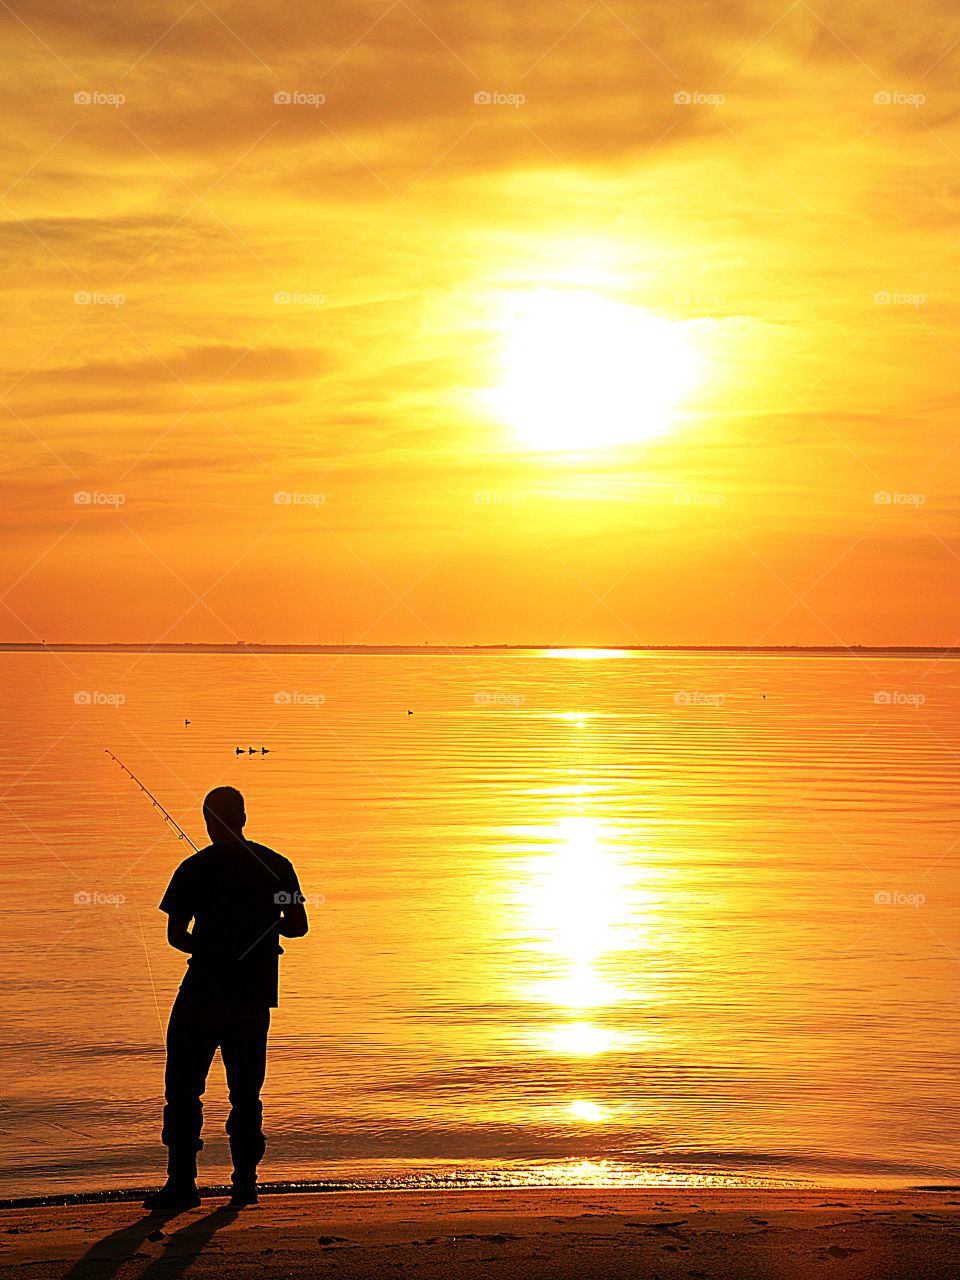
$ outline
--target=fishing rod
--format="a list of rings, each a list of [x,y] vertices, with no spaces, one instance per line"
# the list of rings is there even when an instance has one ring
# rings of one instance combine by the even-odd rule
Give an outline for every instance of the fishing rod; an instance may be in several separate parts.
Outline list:
[[[199,851],[197,846],[154,795],[128,767],[111,751],[105,748],[104,750],[119,767],[137,784],[140,789],[151,801],[154,808],[158,810],[169,825],[178,835],[179,840],[186,840],[195,851]]]

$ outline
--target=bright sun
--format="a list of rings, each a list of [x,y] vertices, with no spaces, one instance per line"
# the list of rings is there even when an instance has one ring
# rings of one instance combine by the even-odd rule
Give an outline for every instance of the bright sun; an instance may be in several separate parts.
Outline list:
[[[579,451],[652,438],[669,428],[676,405],[695,380],[698,364],[697,354],[690,343],[685,326],[590,291],[542,289],[516,296],[506,325],[507,337],[503,359],[503,376],[499,385],[486,392],[486,399],[531,450]]]

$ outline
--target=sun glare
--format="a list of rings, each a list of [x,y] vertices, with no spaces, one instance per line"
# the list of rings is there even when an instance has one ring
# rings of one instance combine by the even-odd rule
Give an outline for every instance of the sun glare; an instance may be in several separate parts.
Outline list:
[[[676,407],[697,376],[698,360],[685,325],[586,290],[543,289],[516,296],[504,323],[505,337],[501,382],[485,394],[489,404],[514,429],[523,445],[537,451],[578,451],[650,439],[669,429]]]
[[[609,1051],[616,1044],[616,1036],[611,1032],[586,1022],[572,1022],[553,1028],[546,1035],[548,1047],[555,1053],[584,1057],[595,1056]]]
[[[549,657],[570,658],[584,660],[594,660],[608,658],[621,658],[625,656],[626,650],[618,649],[585,648],[572,648],[568,649],[553,649],[541,651],[541,656]]]
[[[604,1120],[609,1115],[606,1110],[592,1101],[581,1099],[577,1099],[569,1104],[569,1113],[579,1119],[594,1123]]]

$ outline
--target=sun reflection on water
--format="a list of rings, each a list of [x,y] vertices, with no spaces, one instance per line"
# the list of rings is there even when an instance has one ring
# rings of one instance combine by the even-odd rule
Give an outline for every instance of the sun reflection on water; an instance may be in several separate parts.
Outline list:
[[[541,651],[543,656],[584,660],[591,660],[613,658],[623,658],[627,656],[628,651],[620,649],[598,648],[571,648],[567,649],[548,649]]]
[[[590,1060],[609,1053],[629,1051],[652,1038],[646,1029],[617,1030],[605,1024],[605,1012],[627,1000],[645,999],[646,993],[620,986],[613,978],[621,953],[635,950],[646,943],[646,915],[640,908],[647,895],[637,882],[642,872],[634,847],[615,824],[591,814],[576,812],[560,818],[550,832],[546,850],[529,860],[518,885],[518,900],[527,947],[541,955],[546,976],[524,988],[525,997],[553,1012],[556,1018],[545,1029],[541,1024],[531,1037],[542,1053],[563,1058]],[[603,1100],[574,1096],[559,1105],[568,1120],[592,1126],[610,1118],[611,1109]]]
[[[576,1099],[570,1104],[569,1109],[570,1114],[578,1119],[593,1123],[600,1122],[607,1118],[609,1113],[602,1107],[592,1101],[581,1099]]]
[[[617,1044],[618,1038],[613,1032],[586,1022],[572,1022],[551,1029],[546,1038],[546,1044],[555,1053],[579,1056],[590,1056],[606,1052]]]
[[[602,821],[578,814],[562,818],[557,825],[554,852],[545,860],[541,855],[530,867],[528,908],[530,923],[541,936],[541,949],[567,962],[568,976],[595,976],[594,966],[600,957],[620,949],[622,931],[630,919],[631,889],[636,873],[621,856]]]

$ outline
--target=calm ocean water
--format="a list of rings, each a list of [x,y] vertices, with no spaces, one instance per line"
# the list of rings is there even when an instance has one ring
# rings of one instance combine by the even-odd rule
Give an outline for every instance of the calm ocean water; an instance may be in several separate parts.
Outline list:
[[[247,797],[249,835],[292,858],[311,903],[309,937],[286,944],[265,1095],[268,1142],[263,1178],[625,1182],[715,1181],[878,1185],[960,1181],[958,1130],[960,926],[960,664],[932,658],[466,652],[443,655],[278,655],[0,654],[6,734],[0,748],[2,927],[0,1159],[6,1196],[143,1185],[161,1176],[162,1027],[184,963],[166,944],[158,901],[177,862],[189,853],[103,750],[109,747],[149,785],[199,844],[201,796],[214,784],[236,784]],[[208,1088],[204,1182],[227,1177],[225,1085],[218,1059]]]

